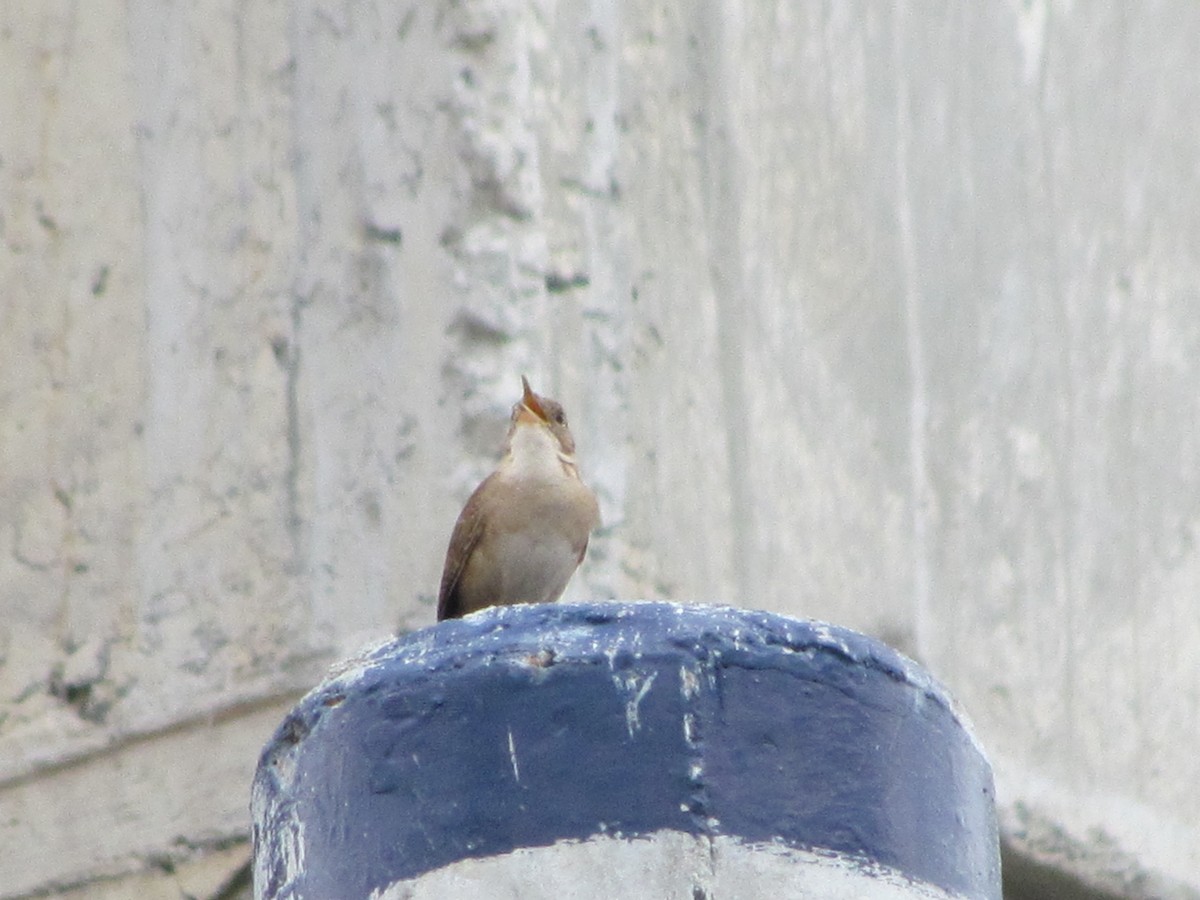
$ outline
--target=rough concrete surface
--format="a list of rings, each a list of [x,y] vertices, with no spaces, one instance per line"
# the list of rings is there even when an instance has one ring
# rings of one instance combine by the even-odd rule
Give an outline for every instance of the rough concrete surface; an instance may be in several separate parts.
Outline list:
[[[0,8],[0,847],[38,837],[36,854],[0,854],[0,896],[51,895],[63,885],[155,874],[244,838],[246,790],[266,719],[360,642],[429,623],[444,544],[462,500],[492,463],[520,374],[565,403],[605,520],[568,597],[705,597],[827,619],[879,635],[917,657],[953,688],[995,761],[1008,854],[1073,882],[1126,897],[1200,897],[1200,614],[1200,205],[1200,97],[1194,76],[1200,6],[1187,0],[1138,4],[999,0],[982,4],[451,0],[444,2],[48,0]],[[188,780],[203,745],[204,802]],[[210,720],[225,738],[207,745],[198,734]]]

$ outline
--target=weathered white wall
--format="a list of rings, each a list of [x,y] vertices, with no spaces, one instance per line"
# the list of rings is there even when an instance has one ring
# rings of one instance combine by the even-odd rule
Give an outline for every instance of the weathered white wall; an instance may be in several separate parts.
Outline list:
[[[1195,69],[1200,7],[1186,0],[1139,4],[993,1],[983,4],[473,0],[433,3],[204,0],[191,4],[44,1],[0,7],[0,848],[0,897],[109,878],[108,897],[187,877],[215,885],[238,866],[253,754],[292,699],[332,660],[368,638],[429,623],[444,544],[462,499],[492,462],[521,371],[566,403],[606,521],[572,595],[717,599],[838,621],[882,636],[923,660],[955,690],[994,755],[1013,868],[1035,862],[1129,896],[1200,897],[1200,547],[1200,96]]]

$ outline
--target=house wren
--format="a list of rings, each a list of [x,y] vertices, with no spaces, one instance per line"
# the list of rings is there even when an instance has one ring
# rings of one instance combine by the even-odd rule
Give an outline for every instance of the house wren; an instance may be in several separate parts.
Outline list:
[[[557,601],[584,556],[591,531],[599,525],[598,503],[592,491],[582,482],[574,456],[575,446],[562,406],[554,400],[536,395],[522,376],[523,398],[514,405],[503,456],[497,468],[473,492],[456,522],[447,551],[438,599],[437,620],[459,617],[492,605]]]

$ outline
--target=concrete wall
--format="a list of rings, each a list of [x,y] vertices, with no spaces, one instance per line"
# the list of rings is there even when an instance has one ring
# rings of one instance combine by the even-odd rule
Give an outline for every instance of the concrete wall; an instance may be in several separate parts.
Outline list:
[[[216,896],[239,879],[254,755],[284,710],[335,659],[369,639],[430,623],[444,544],[462,499],[491,464],[520,372],[566,403],[606,523],[570,596],[734,600],[832,620],[880,635],[920,659],[954,689],[994,757],[1013,888],[1067,883],[1129,897],[1200,897],[1200,611],[1200,169],[1200,101],[1195,72],[1200,6],[1185,0],[1138,4],[1048,2],[953,4],[463,0],[437,3],[202,0],[193,4],[42,1],[0,10],[0,855],[0,897],[91,885],[69,896]]]

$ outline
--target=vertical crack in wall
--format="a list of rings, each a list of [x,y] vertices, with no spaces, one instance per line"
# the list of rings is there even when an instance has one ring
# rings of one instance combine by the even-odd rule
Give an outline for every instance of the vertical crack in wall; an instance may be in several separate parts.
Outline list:
[[[751,548],[753,510],[747,442],[752,426],[746,387],[745,305],[742,242],[742,174],[746,164],[738,142],[736,83],[739,74],[729,59],[738,55],[741,42],[735,6],[704,4],[696,17],[700,33],[696,42],[694,68],[699,87],[701,128],[707,131],[700,143],[710,271],[717,325],[718,363],[730,506],[727,528],[731,543],[729,561],[736,598],[748,598],[753,590]]]
[[[315,167],[318,146],[306,141],[307,136],[322,132],[318,105],[322,93],[313,86],[322,74],[313,72],[310,58],[304,54],[292,60],[286,71],[290,124],[291,156],[293,163],[296,221],[296,255],[295,274],[287,300],[287,335],[275,337],[271,347],[284,374],[285,440],[287,453],[284,471],[285,528],[289,545],[289,577],[304,577],[309,551],[305,540],[300,481],[304,451],[300,407],[301,344],[303,337],[303,310],[311,302],[316,283],[314,256],[318,251],[321,219],[320,186]],[[319,14],[306,2],[294,8],[288,20],[288,45],[293,48],[311,46],[313,40],[307,32]]]
[[[580,144],[579,177],[562,172],[558,202],[580,201],[575,227],[588,291],[580,291],[579,334],[574,345],[565,330],[554,330],[550,348],[564,376],[590,385],[584,395],[586,401],[575,415],[588,479],[601,504],[602,525],[594,537],[581,572],[585,593],[593,597],[619,597],[624,573],[618,562],[628,539],[627,519],[631,453],[622,437],[629,426],[634,372],[627,364],[630,354],[629,321],[636,317],[629,300],[632,260],[621,199],[622,153],[625,137],[619,125],[627,102],[622,79],[622,49],[628,38],[623,29],[625,9],[607,0],[588,0],[585,13],[589,25],[581,89],[589,122]],[[564,306],[560,304],[556,316],[562,320]]]
[[[290,545],[289,575],[299,576],[303,569],[304,548],[299,484],[301,463],[302,445],[299,403],[299,391],[300,359],[299,342],[302,324],[303,299],[293,294],[290,311],[290,337],[277,337],[271,345],[284,374],[285,420],[287,455],[284,477],[286,500],[286,529]]]
[[[922,307],[918,279],[918,263],[909,180],[910,146],[913,136],[905,29],[909,16],[907,4],[902,1],[893,12],[893,64],[896,93],[896,215],[905,311],[905,336],[910,373],[909,428],[911,539],[913,571],[913,629],[918,657],[930,651],[928,632],[932,622],[928,524],[930,488],[927,466],[928,385],[921,322]]]
[[[1087,475],[1087,461],[1077,458],[1080,450],[1076,419],[1086,411],[1080,409],[1081,379],[1076,374],[1081,364],[1077,347],[1083,339],[1060,259],[1060,233],[1058,227],[1042,225],[1035,237],[1045,253],[1043,276],[1051,294],[1043,299],[1050,313],[1058,354],[1049,363],[1052,369],[1047,382],[1057,390],[1049,405],[1051,444],[1055,449],[1052,490],[1055,498],[1048,527],[1053,543],[1053,602],[1062,606],[1062,619],[1057,633],[1062,637],[1062,714],[1058,719],[1059,739],[1068,745],[1078,733],[1074,692],[1078,629],[1075,623],[1076,585],[1083,581],[1074,541],[1085,527],[1077,481]],[[1047,107],[1050,77],[1050,50],[1041,54],[1036,111],[1040,198],[1046,214],[1037,218],[1039,223],[1061,223],[1068,217],[1058,215],[1058,193],[1055,179],[1053,142],[1058,130],[1049,120]],[[1046,47],[1056,47],[1053,31],[1056,24],[1051,3],[1047,5],[1043,27]]]

